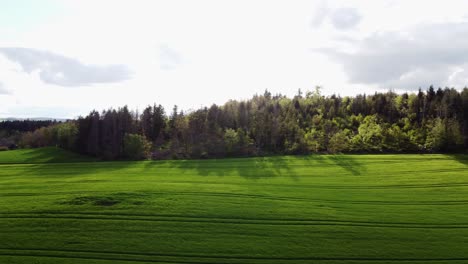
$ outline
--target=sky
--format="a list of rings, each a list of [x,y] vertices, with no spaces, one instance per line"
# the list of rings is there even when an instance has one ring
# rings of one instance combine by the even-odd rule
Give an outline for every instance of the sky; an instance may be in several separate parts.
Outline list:
[[[94,110],[127,105],[131,108],[141,110],[148,105],[162,104],[168,113],[176,103],[183,111],[223,103],[231,99],[244,100],[268,90],[274,94],[279,93],[290,96],[320,86],[325,95],[337,94],[344,96],[380,91],[413,92],[430,86],[462,88],[468,85],[468,2],[452,0],[439,1],[393,0],[358,1],[354,0],[269,1],[265,0],[196,0],[147,0],[40,0],[0,0],[0,118],[11,117],[25,118],[30,117],[74,118]]]

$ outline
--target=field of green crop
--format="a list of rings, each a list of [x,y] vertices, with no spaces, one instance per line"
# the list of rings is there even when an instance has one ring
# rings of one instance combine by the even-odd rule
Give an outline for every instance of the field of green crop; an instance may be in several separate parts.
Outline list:
[[[468,155],[317,155],[307,156],[185,161],[97,162],[62,151],[46,149],[0,152],[0,263],[10,264],[27,263],[43,264],[74,263],[86,264],[135,263],[302,263],[468,263]]]

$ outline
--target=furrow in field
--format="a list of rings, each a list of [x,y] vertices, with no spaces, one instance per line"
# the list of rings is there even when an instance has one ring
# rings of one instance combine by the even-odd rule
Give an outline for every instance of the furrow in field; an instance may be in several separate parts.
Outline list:
[[[72,259],[95,260],[113,261],[126,262],[152,263],[164,263],[187,264],[203,264],[203,262],[194,262],[178,260],[146,260],[128,257],[123,258],[108,256],[101,256],[97,255],[89,256],[65,255],[56,255],[48,253],[43,253],[38,250],[38,253],[4,253],[0,252],[0,256],[19,257],[36,257],[49,258]],[[122,255],[117,253],[116,253],[116,255]],[[209,262],[205,264],[210,264]]]
[[[468,182],[456,182],[454,183],[441,183],[419,184],[399,184],[377,185],[350,185],[342,184],[344,185],[306,184],[289,184],[279,183],[275,184],[267,183],[258,183],[258,186],[277,188],[291,188],[314,189],[344,190],[369,190],[376,189],[374,190],[391,189],[417,189],[440,188],[451,188],[466,187],[468,186]],[[216,181],[166,181],[160,180],[159,184],[179,185],[182,184],[190,184],[213,185],[253,186],[256,184],[240,182],[231,182],[233,183]],[[0,193],[8,192],[11,188],[11,185],[7,188],[0,188]],[[132,183],[147,182],[143,180],[132,180]],[[113,181],[113,183],[124,183],[130,181]],[[27,186],[20,186],[24,188],[30,188]],[[63,184],[69,184],[71,183],[63,182]]]
[[[194,216],[164,215],[143,215],[121,214],[79,213],[58,213],[36,214],[2,213],[0,219],[41,219],[86,220],[115,221],[137,221],[160,222],[183,223],[196,223],[219,224],[258,225],[307,226],[349,226],[364,227],[387,228],[420,229],[464,229],[468,228],[468,223],[453,223],[449,224],[429,223],[386,222],[376,222],[364,221],[344,220],[322,219],[297,219],[251,218],[229,218]]]
[[[311,174],[304,173],[295,166],[293,171],[279,171],[272,174],[262,174],[261,172],[255,173],[255,178],[289,178],[296,173],[299,174],[301,179],[316,178],[326,178],[349,177],[349,175],[340,170],[332,171],[334,172],[325,174],[321,173],[315,173]],[[115,176],[119,175],[150,176],[162,177],[169,176],[180,173],[181,169],[174,168],[165,171],[157,170],[134,170],[136,171],[128,170],[124,170],[120,172],[115,171],[111,173]],[[357,177],[399,177],[411,175],[415,174],[415,170],[402,170],[392,169],[392,173],[385,173],[384,171],[380,170],[373,172],[365,172],[366,176],[360,175]],[[455,173],[466,172],[468,168],[452,168],[448,169],[417,169],[418,173],[432,174],[439,173]],[[55,171],[49,169],[44,172],[49,176],[61,176],[65,177],[72,176],[76,176],[76,173],[59,171]],[[245,175],[241,173],[227,173],[220,172],[216,173],[210,173],[209,176],[226,177],[244,177]],[[7,177],[19,177],[18,172],[14,173],[3,172],[0,175],[4,180]],[[33,178],[37,178],[37,173],[32,171],[28,173],[20,173],[23,178],[29,177]],[[206,175],[201,175],[198,173],[184,172],[184,176],[204,177]],[[89,175],[96,174],[96,172],[81,172],[80,175]],[[214,171],[214,168],[211,169],[207,168],[205,169]],[[341,167],[345,169],[347,167]]]
[[[425,205],[429,206],[436,205],[461,205],[468,204],[468,200],[452,200],[430,201],[396,201],[374,200],[347,200],[327,199],[323,199],[300,197],[294,197],[276,196],[256,194],[229,193],[213,192],[150,192],[147,191],[139,193],[143,195],[157,195],[180,196],[193,196],[216,197],[241,198],[250,199],[263,199],[268,200],[291,201],[325,203],[355,204],[382,205]],[[81,192],[64,192],[42,193],[6,193],[0,194],[0,197],[14,197],[37,196],[57,196],[78,194],[83,195],[85,192],[86,194],[103,193],[98,191],[88,191],[84,192],[80,191]],[[124,195],[127,193],[120,193]]]
[[[283,261],[362,261],[366,262],[373,261],[399,262],[402,261],[427,262],[464,261],[468,260],[466,257],[452,258],[394,258],[350,257],[328,257],[304,256],[294,257],[280,256],[276,257],[260,256],[234,255],[216,255],[186,254],[182,253],[178,254],[129,252],[122,252],[85,250],[70,250],[50,249],[28,248],[18,249],[20,248],[0,248],[0,255],[49,257],[70,258],[96,259],[122,261],[148,262],[185,263],[218,263],[223,260],[232,261],[236,260],[241,261],[272,261],[276,262]],[[164,260],[150,259],[151,258],[165,258]],[[188,259],[193,261],[188,261]]]

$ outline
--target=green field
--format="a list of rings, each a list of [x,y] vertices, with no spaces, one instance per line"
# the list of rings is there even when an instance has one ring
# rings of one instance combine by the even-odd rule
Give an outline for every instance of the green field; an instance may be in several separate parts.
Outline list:
[[[49,147],[45,149],[0,152],[0,263],[83,263],[279,263],[468,263],[468,155],[316,155],[308,156],[184,161],[98,162]]]

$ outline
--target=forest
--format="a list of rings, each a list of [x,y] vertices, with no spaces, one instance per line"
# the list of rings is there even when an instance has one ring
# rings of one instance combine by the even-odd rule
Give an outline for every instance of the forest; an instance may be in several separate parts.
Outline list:
[[[56,146],[105,160],[130,159],[188,159],[274,155],[281,154],[338,153],[440,153],[466,152],[468,145],[468,87],[460,91],[452,88],[436,89],[431,86],[426,91],[398,94],[391,91],[369,95],[362,94],[350,97],[343,97],[335,95],[323,96],[318,86],[314,91],[299,92],[291,98],[279,94],[273,95],[268,91],[244,101],[231,100],[222,105],[215,105],[185,112],[175,107],[168,112],[160,105],[156,104],[147,107],[141,112],[124,107],[99,111],[94,110],[87,115],[67,122],[37,121],[0,121],[0,144],[3,150],[14,147],[29,148]]]

